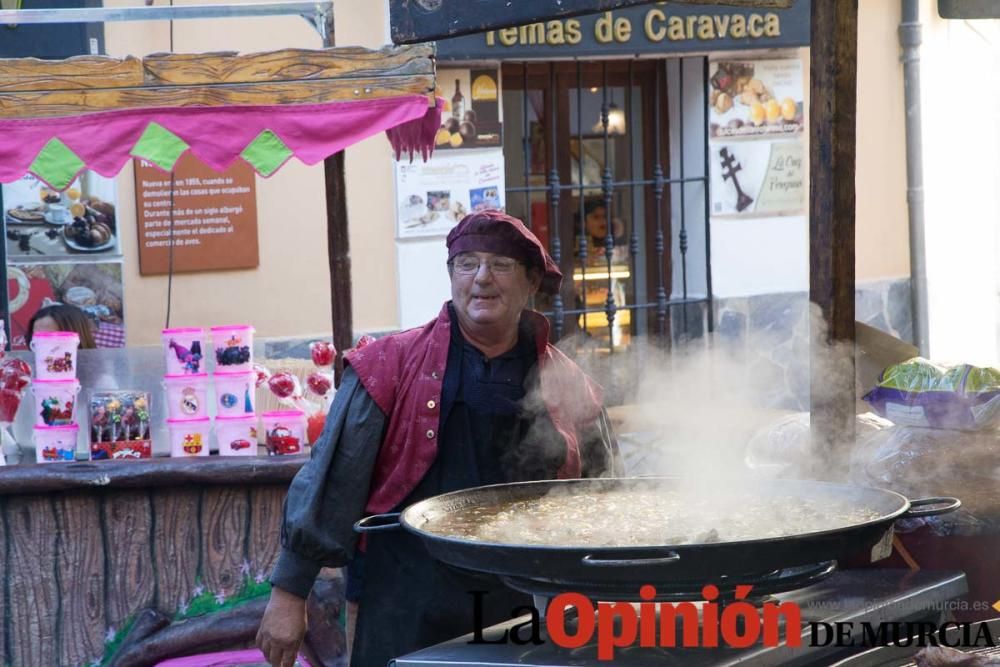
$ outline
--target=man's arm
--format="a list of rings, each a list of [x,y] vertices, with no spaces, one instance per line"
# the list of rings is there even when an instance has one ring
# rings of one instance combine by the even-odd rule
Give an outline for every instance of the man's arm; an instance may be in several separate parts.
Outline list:
[[[323,434],[313,448],[311,458],[294,478],[286,498],[281,533],[282,550],[271,576],[272,592],[257,635],[257,644],[273,667],[291,667],[306,632],[306,599],[321,567],[342,567],[353,553],[356,542],[352,524],[362,516],[369,491],[371,477],[386,422],[385,416],[366,392],[351,368],[347,367],[327,418]]]
[[[342,567],[353,554],[357,539],[352,526],[362,516],[369,492],[371,478],[386,422],[385,416],[368,394],[352,369],[348,365],[327,419],[323,434],[313,449],[310,461],[299,471],[291,484],[285,501],[281,537],[282,550],[271,576],[271,583],[302,598],[306,598],[321,567]]]

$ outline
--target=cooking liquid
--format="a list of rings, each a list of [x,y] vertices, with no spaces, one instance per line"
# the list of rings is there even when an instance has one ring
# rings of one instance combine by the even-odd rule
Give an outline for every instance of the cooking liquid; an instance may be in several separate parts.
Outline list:
[[[795,496],[728,495],[724,497],[692,497],[688,494],[629,489],[586,493],[562,494],[461,509],[447,515],[435,516],[419,528],[438,535],[492,543],[576,547],[597,546],[617,547],[695,544],[776,538],[844,528],[879,518],[881,514],[875,510],[824,499],[812,500]]]

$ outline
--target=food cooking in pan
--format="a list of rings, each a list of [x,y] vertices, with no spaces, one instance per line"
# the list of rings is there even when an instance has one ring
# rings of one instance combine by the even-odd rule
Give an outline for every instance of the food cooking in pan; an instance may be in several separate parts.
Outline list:
[[[880,514],[874,509],[839,503],[830,499],[813,499],[785,495],[761,496],[748,493],[729,493],[720,496],[696,495],[636,488],[577,493],[554,493],[547,496],[457,509],[448,515],[431,517],[420,529],[439,535],[491,543],[573,547],[594,546],[617,547],[698,544],[776,538],[843,528],[879,518]]]

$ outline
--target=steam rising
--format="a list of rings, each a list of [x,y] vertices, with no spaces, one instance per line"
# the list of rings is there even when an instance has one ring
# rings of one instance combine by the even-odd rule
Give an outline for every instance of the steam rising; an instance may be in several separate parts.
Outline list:
[[[818,407],[836,397],[837,387],[854,387],[853,377],[852,348],[844,344],[819,346],[822,352],[810,360],[809,338],[826,341],[826,326],[817,306],[811,304],[795,324],[792,337],[786,331],[754,332],[750,341],[729,339],[716,333],[662,350],[652,345],[648,337],[639,337],[631,346],[610,354],[579,336],[561,340],[558,346],[610,391],[612,402],[618,397],[625,407],[613,409],[628,475],[668,475],[690,480],[697,485],[717,479],[767,475],[808,479],[835,479],[841,477],[854,442],[850,430],[855,414],[839,416],[846,424],[832,443],[814,442],[805,412],[811,401]],[[797,393],[800,410],[792,410],[778,401],[787,386]],[[822,380],[818,386],[830,390],[810,396],[810,372]],[[796,420],[777,435],[773,427],[778,421]],[[787,370],[774,360],[784,361]]]

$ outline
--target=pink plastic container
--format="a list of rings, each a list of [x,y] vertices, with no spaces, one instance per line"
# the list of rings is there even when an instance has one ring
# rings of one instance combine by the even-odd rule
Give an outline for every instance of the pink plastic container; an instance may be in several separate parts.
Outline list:
[[[76,360],[79,343],[79,334],[72,332],[38,332],[33,335],[30,347],[34,351],[35,359],[35,379],[67,379],[76,377]]]
[[[253,371],[232,373],[228,372],[217,372],[213,377],[215,389],[217,415],[231,417],[255,414],[255,403],[256,375]]]
[[[253,356],[252,352],[254,327],[247,325],[212,326],[211,333],[216,363],[216,372],[228,372],[251,371],[253,362]]]
[[[167,423],[170,436],[171,450],[171,456],[177,457],[209,456],[209,441],[211,429],[211,420],[207,417],[194,419],[180,419],[168,418]]]
[[[204,355],[205,343],[205,331],[201,328],[171,328],[162,330],[161,337],[164,347],[166,366],[166,375],[195,375],[207,373],[207,360]]]
[[[34,396],[35,414],[35,424],[41,426],[60,426],[77,423],[75,419],[77,400],[80,389],[80,382],[75,378],[61,380],[51,380],[41,379],[37,380],[30,386]]]
[[[156,663],[156,667],[236,667],[242,665],[248,666],[267,664],[268,660],[259,649],[248,649],[244,650],[219,652],[202,654],[170,659]],[[293,667],[310,667],[313,665],[303,655],[299,654]]]
[[[34,425],[34,439],[36,451],[36,461],[40,463],[61,462],[70,462],[74,460],[75,456],[79,426],[75,424],[55,426]]]
[[[258,452],[257,415],[246,415],[244,416],[218,416],[215,421],[215,428],[218,445],[219,455],[226,456],[256,456]]]
[[[166,393],[168,417],[174,419],[195,419],[209,416],[208,387],[210,377],[206,374],[193,375],[165,376],[163,382]]]
[[[284,411],[266,412],[262,414],[263,427],[265,431],[265,442],[269,455],[296,455],[303,454],[306,443],[306,414],[301,411]]]

